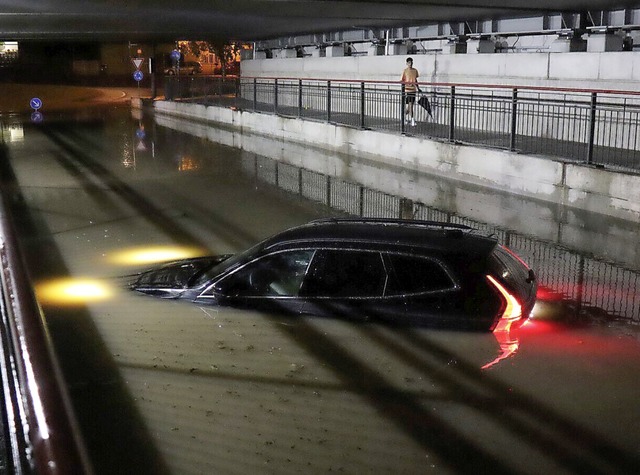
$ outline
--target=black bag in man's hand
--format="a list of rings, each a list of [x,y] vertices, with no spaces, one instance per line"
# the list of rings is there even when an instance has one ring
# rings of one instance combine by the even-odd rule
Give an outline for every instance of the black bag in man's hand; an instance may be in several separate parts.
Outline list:
[[[418,104],[426,110],[430,117],[432,117],[431,105],[426,95],[422,95],[418,100]]]

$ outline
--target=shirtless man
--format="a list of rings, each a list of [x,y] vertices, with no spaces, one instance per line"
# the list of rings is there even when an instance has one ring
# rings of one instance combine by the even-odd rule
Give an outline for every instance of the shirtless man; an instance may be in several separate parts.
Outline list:
[[[414,117],[414,106],[416,99],[416,94],[418,90],[418,78],[419,74],[417,69],[413,68],[413,60],[410,56],[406,61],[407,67],[404,69],[401,80],[404,85],[406,108],[406,112],[405,121],[415,127],[416,123]]]

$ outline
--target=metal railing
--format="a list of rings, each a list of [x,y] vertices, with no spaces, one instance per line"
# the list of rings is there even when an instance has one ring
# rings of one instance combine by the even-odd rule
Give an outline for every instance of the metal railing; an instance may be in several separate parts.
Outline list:
[[[88,474],[93,472],[76,424],[57,360],[53,352],[22,256],[11,216],[8,211],[4,194],[0,194],[0,371],[4,420],[7,473],[22,474]]]
[[[165,95],[168,100],[176,99],[310,120],[318,120],[351,127],[386,131],[459,143],[466,143],[554,157],[568,161],[623,171],[640,172],[640,92],[531,87],[523,87],[428,83],[422,85],[423,93],[431,105],[431,115],[416,103],[417,125],[411,126],[405,122],[404,91],[399,82],[320,79],[267,78],[202,76],[198,77],[166,77]]]

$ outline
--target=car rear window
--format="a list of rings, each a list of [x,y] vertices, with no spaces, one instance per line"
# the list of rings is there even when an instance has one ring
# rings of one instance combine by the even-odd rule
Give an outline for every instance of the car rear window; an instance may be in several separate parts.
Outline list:
[[[449,290],[455,288],[455,283],[440,263],[435,260],[418,256],[397,254],[388,254],[387,256],[389,263],[389,280],[384,294],[390,296],[425,293]]]

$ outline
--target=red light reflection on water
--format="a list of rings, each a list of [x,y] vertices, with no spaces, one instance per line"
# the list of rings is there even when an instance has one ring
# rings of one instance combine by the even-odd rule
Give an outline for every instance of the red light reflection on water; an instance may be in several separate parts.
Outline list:
[[[536,297],[538,301],[555,302],[565,300],[567,297],[565,293],[546,287],[542,285],[539,285],[537,290]]]
[[[585,361],[595,358],[603,363],[619,365],[626,361],[630,363],[640,361],[640,341],[637,328],[634,332],[626,332],[599,326],[581,326],[577,327],[556,322],[529,320],[520,327],[506,331],[492,332],[499,347],[498,355],[491,361],[480,367],[483,371],[494,367],[503,361],[511,358],[525,347],[529,356],[545,356],[564,360],[568,358],[578,358]]]
[[[590,356],[601,357],[608,357],[618,360],[622,358],[640,358],[640,342],[637,335],[638,329],[633,332],[626,332],[619,329],[612,329],[606,326],[590,325],[576,326],[550,321],[540,321],[534,320],[518,330],[518,339],[529,348],[533,348],[536,352],[551,355],[558,355],[564,357],[576,356],[581,357]]]
[[[503,360],[511,357],[518,351],[520,344],[518,336],[519,329],[514,330],[500,331],[494,331],[493,334],[499,344],[500,352],[498,356],[494,359],[481,367],[481,370],[485,370],[490,368]]]
[[[560,359],[577,358],[587,361],[592,358],[618,365],[623,361],[640,361],[640,330],[635,326],[626,325],[613,315],[608,314],[602,310],[584,303],[580,307],[575,300],[571,300],[565,292],[540,286],[537,295],[537,303],[532,316],[521,327],[515,328],[510,325],[494,333],[499,349],[498,355],[491,361],[480,367],[484,371],[507,359],[511,358],[525,347],[528,355],[549,356]]]

